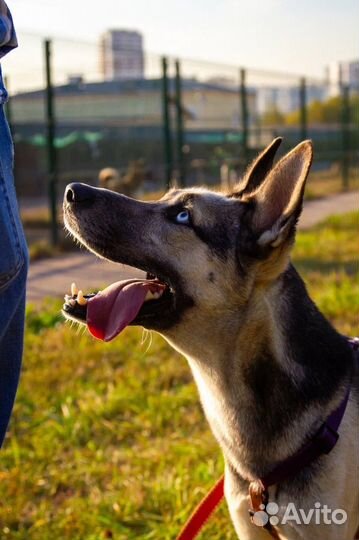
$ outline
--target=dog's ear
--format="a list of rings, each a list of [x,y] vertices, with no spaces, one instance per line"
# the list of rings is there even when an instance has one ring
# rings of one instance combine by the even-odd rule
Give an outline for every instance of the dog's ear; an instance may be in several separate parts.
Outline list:
[[[313,153],[311,141],[304,141],[281,159],[270,172],[264,182],[259,186],[257,190],[248,197],[248,201],[254,203],[254,209],[251,218],[251,228],[256,234],[257,242],[260,246],[277,247],[295,230],[295,226],[302,209],[305,182],[307,178],[312,161]]]
[[[272,167],[275,155],[282,141],[281,136],[272,141],[252,163],[249,167],[242,181],[234,187],[233,192],[231,195],[235,197],[241,197],[254,191],[259,187],[266,177]]]

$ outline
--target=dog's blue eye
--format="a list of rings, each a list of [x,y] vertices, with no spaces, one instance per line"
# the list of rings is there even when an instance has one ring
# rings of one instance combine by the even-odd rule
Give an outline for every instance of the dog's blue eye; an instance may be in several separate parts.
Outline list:
[[[176,215],[175,219],[177,223],[182,224],[189,224],[190,220],[190,215],[188,211],[186,210],[184,210],[182,211]]]

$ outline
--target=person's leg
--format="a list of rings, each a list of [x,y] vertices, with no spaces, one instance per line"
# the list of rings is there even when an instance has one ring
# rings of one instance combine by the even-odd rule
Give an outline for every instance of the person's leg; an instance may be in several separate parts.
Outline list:
[[[5,319],[6,329],[0,340],[0,448],[3,442],[13,406],[19,379],[23,349],[24,320],[25,302],[25,285],[27,269],[25,264],[17,276],[12,282],[4,293],[0,293],[0,318],[2,325]]]
[[[26,244],[18,210],[13,177],[13,150],[12,143],[2,104],[0,104],[0,447],[3,441],[13,406],[19,378],[23,348],[25,296],[25,288],[28,264],[28,256]],[[1,71],[0,74],[0,96],[4,90],[1,83]]]

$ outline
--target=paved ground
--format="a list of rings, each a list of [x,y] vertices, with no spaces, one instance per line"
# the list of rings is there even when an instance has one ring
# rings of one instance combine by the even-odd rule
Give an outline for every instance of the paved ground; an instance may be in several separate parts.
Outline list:
[[[27,294],[27,300],[31,302],[41,301],[44,297],[54,297],[63,298],[65,293],[70,293],[70,287],[72,282],[76,282],[77,286],[85,292],[89,292],[94,288],[99,288],[119,280],[141,275],[141,272],[122,265],[109,263],[101,260],[92,254],[83,252],[83,253],[70,254],[66,256],[47,259],[33,263],[30,267]]]
[[[359,191],[352,191],[354,192],[343,193],[325,198],[306,202],[299,223],[299,228],[304,229],[309,228],[331,215],[340,214],[359,209]]]
[[[92,288],[100,287],[119,280],[136,275],[141,275],[141,272],[127,267],[123,265],[113,264],[100,260],[92,254],[83,252],[76,254],[70,254],[59,258],[49,259],[33,263],[30,268],[27,299],[31,302],[38,302],[47,297],[62,298],[70,289],[71,282],[75,281],[80,288],[87,292]],[[352,192],[333,196],[323,199],[306,203],[299,224],[300,229],[309,228],[329,216],[354,210],[359,208],[359,192]]]

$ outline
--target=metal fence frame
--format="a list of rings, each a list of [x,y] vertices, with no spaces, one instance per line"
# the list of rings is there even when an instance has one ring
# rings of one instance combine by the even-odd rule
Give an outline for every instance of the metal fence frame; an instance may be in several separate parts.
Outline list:
[[[162,116],[163,150],[166,184],[169,188],[175,175],[178,185],[185,186],[187,182],[186,175],[186,158],[185,154],[186,136],[182,83],[182,61],[164,56],[161,59]],[[53,45],[52,40],[46,38],[43,42],[43,61],[46,82],[45,95],[46,106],[45,111],[46,116],[45,120],[47,141],[46,149],[47,157],[47,175],[49,204],[51,219],[51,240],[54,245],[58,244],[57,213],[58,163],[55,136],[57,122],[56,115],[56,100],[55,96],[52,55]],[[351,114],[349,86],[341,85],[341,103],[342,107],[341,122],[341,174],[343,191],[349,188],[350,163],[350,133]],[[240,125],[241,141],[239,147],[239,153],[244,167],[250,159],[249,144],[250,130],[248,112],[249,108],[248,103],[248,70],[244,68],[238,68],[238,101],[241,118]],[[306,139],[309,133],[307,88],[308,80],[304,77],[298,77],[297,82],[300,108],[299,113],[299,139]],[[12,129],[14,125],[10,101],[7,106],[7,113]],[[172,79],[169,75],[169,70],[174,66],[174,75]],[[174,104],[174,126],[170,106]]]

